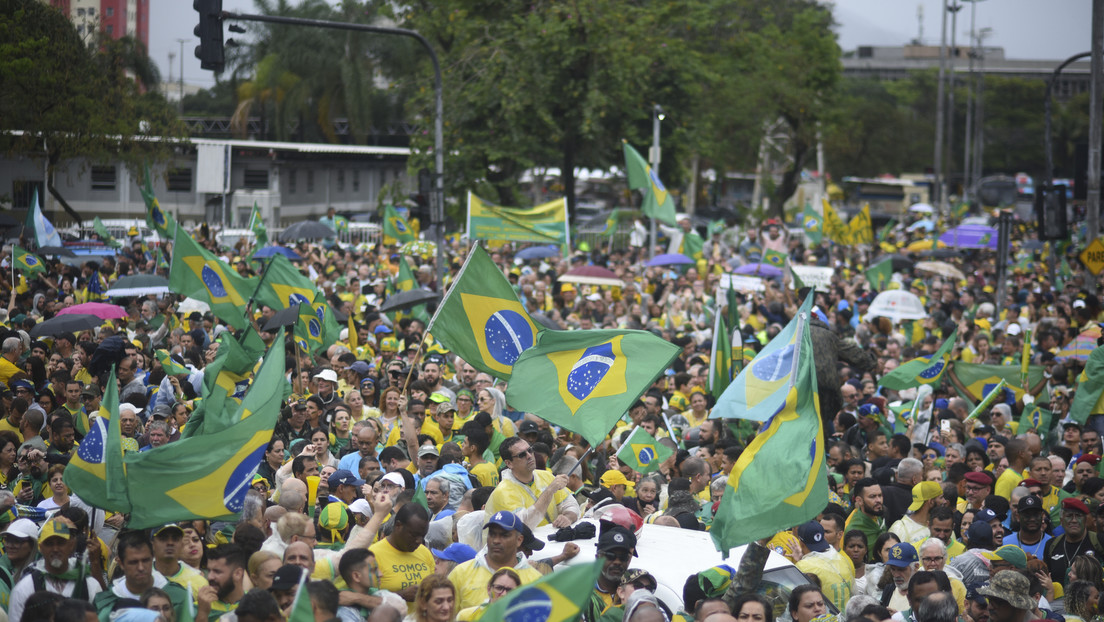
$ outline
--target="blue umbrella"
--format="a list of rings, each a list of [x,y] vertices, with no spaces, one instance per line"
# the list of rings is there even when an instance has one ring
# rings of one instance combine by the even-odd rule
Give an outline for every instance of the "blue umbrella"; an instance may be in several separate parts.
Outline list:
[[[671,253],[669,254],[662,254],[656,256],[644,264],[648,266],[687,265],[696,263],[694,260],[680,253]]]
[[[733,272],[738,274],[771,278],[781,278],[783,274],[782,269],[766,263],[749,263],[736,268]]]
[[[922,219],[914,223],[907,228],[908,231],[913,231],[917,229],[923,228],[927,231],[933,231],[936,225],[935,222],[929,219]]]
[[[560,247],[553,245],[543,245],[541,246],[534,246],[523,249],[515,254],[516,258],[524,260],[544,259],[558,255],[560,252]]]
[[[280,246],[268,246],[260,249],[253,254],[253,257],[260,259],[273,257],[278,254],[282,254],[290,260],[300,260],[303,258],[292,250],[288,248]]]

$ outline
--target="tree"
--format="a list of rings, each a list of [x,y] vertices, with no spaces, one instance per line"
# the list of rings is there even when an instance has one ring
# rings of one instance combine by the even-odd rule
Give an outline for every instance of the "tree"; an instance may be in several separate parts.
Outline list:
[[[108,42],[100,39],[98,47],[86,46],[68,19],[56,9],[36,0],[0,0],[0,85],[0,114],[6,129],[22,130],[22,134],[6,133],[0,136],[4,152],[32,157],[46,156],[47,164],[46,186],[74,219],[81,219],[52,185],[52,172],[63,159],[83,157],[93,161],[121,160],[136,169],[142,162],[169,158],[172,148],[163,141],[147,141],[142,135],[176,138],[185,135],[173,108],[157,93],[143,88],[128,72],[151,85],[156,83],[156,74],[141,45],[133,41]]]

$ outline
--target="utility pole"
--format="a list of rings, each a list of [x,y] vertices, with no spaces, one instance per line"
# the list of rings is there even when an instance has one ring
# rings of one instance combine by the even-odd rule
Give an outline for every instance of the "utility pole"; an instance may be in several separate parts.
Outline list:
[[[1102,118],[1104,103],[1104,60],[1101,55],[1104,51],[1104,0],[1093,0],[1092,9],[1092,44],[1090,98],[1090,120],[1088,154],[1086,221],[1088,229],[1088,242],[1096,239],[1099,234],[1099,215],[1101,192],[1100,182],[1101,164]],[[1096,278],[1089,280],[1091,291],[1095,292]]]
[[[658,104],[654,104],[653,109],[653,143],[649,155],[650,162],[654,177],[659,180],[659,167],[661,159],[660,140],[660,122],[665,119],[665,113],[662,107]],[[650,219],[650,241],[649,258],[654,258],[657,244],[657,219],[654,217]]]
[[[956,40],[957,20],[957,14],[964,6],[953,0],[946,7],[946,11],[951,12],[951,43],[948,58],[948,106],[945,117],[946,123],[945,147],[946,153],[941,162],[944,168],[941,172],[944,183],[945,191],[941,192],[941,211],[949,214],[949,204],[950,184],[948,180],[948,169],[953,170],[950,164],[953,151],[953,136],[955,113],[955,58],[957,54]]]
[[[937,86],[937,99],[935,129],[936,129],[933,166],[934,178],[932,201],[935,205],[937,210],[942,203],[943,187],[944,180],[942,175],[943,167],[945,102],[944,83],[945,79],[946,63],[947,13],[946,7],[941,0],[940,5],[942,17],[942,25]]]
[[[183,114],[184,82],[183,77],[184,58],[183,49],[184,43],[189,40],[180,38],[176,40],[180,46],[180,64],[179,87],[179,112]]]

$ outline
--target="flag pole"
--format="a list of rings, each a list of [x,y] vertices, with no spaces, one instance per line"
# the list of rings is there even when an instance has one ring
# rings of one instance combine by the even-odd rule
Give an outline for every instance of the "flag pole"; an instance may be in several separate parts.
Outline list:
[[[571,469],[567,475],[569,477],[574,473],[576,469],[580,468],[583,464],[588,455],[593,451],[594,447],[590,446],[578,460],[576,465]]]

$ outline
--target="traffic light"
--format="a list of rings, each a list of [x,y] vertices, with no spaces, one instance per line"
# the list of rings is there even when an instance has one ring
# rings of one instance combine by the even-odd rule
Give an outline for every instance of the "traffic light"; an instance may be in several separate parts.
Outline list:
[[[195,55],[201,62],[201,68],[208,70],[212,70],[218,73],[222,71],[224,66],[224,50],[222,12],[222,0],[194,0],[193,7],[199,14],[199,22],[194,31],[200,42],[195,49]]]
[[[1052,185],[1041,184],[1036,186],[1035,205],[1037,220],[1037,232],[1040,240],[1064,240],[1070,237],[1067,219],[1067,187],[1063,185]]]

